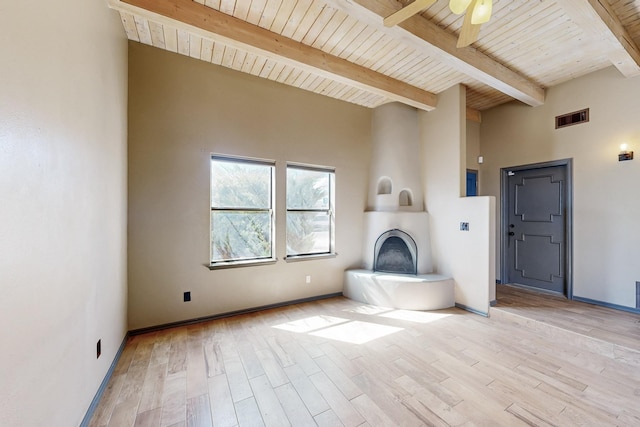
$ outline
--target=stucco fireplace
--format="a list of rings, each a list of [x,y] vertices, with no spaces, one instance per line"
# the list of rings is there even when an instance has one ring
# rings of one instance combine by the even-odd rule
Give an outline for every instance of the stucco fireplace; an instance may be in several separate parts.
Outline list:
[[[367,210],[364,214],[363,269],[346,271],[344,296],[371,304],[405,309],[430,310],[454,306],[453,279],[432,274],[431,244],[429,236],[429,216],[424,205],[417,110],[402,104],[392,103],[374,109],[372,124],[372,153]]]

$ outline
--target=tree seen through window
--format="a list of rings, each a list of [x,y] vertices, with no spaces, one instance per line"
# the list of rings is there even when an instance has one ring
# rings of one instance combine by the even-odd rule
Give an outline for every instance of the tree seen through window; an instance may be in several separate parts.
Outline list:
[[[230,261],[271,258],[273,249],[272,241],[273,237],[272,200],[273,164],[215,157],[212,159],[211,182],[211,263]]]
[[[287,173],[287,256],[293,256],[331,253],[333,236],[333,183],[334,175],[333,171],[288,165]]]

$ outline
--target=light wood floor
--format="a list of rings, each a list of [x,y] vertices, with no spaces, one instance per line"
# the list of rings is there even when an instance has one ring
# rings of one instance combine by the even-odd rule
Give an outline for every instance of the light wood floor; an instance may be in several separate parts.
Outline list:
[[[131,337],[90,425],[95,426],[326,426],[369,426],[474,425],[495,426],[544,425],[640,426],[640,356],[616,357],[579,340],[569,340],[565,335],[536,330],[536,320],[526,321],[505,311],[488,319],[456,309],[433,312],[412,312],[371,307],[343,298],[336,298]],[[580,314],[591,317],[590,311]]]
[[[600,306],[567,300],[565,297],[539,293],[526,289],[503,285],[497,285],[497,309],[534,321],[540,324],[536,326],[538,330],[545,328],[545,325],[565,329],[581,336],[592,338],[592,343],[598,340],[637,352],[640,357],[640,315]]]

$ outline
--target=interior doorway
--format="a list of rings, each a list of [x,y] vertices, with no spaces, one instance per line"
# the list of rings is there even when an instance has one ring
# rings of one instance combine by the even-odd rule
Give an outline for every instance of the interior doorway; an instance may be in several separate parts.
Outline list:
[[[572,244],[572,164],[570,159],[501,169],[502,192],[501,241],[501,273],[502,283],[511,283],[566,296],[572,298],[572,274],[571,266]]]
[[[466,196],[478,196],[478,170],[467,169],[466,176]]]

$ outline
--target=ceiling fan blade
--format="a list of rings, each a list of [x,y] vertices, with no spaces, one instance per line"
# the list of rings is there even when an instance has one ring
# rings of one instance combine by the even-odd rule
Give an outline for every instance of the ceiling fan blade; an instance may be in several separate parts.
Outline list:
[[[449,5],[450,10],[451,10],[453,14],[459,15],[465,12],[471,2],[471,0],[450,0]]]
[[[481,0],[474,0],[467,9],[456,47],[459,48],[468,46],[473,43],[478,39],[480,28],[481,25],[476,25],[472,24],[472,12],[476,5],[476,3]]]
[[[492,10],[492,0],[480,0],[474,7],[472,13],[472,23],[477,25],[482,24],[488,22],[491,16]]]
[[[384,18],[383,22],[386,27],[391,27],[400,23],[423,10],[429,7],[434,4],[438,0],[415,0],[414,2]]]

